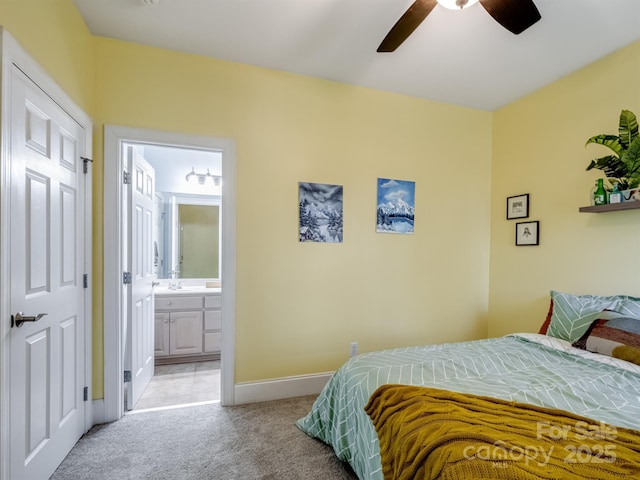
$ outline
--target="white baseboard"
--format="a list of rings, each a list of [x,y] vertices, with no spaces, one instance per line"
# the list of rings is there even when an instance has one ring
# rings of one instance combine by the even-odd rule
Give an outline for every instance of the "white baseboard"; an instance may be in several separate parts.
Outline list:
[[[309,395],[315,395],[319,394],[333,374],[333,372],[326,372],[317,374],[287,377],[256,382],[239,383],[234,386],[234,404],[237,405],[283,399]],[[97,399],[92,401],[92,415],[93,425],[106,424],[105,407],[104,399]]]
[[[237,405],[275,400],[302,396],[319,394],[334,372],[327,372],[318,374],[288,377],[256,382],[251,382],[236,384],[234,388],[234,404]]]

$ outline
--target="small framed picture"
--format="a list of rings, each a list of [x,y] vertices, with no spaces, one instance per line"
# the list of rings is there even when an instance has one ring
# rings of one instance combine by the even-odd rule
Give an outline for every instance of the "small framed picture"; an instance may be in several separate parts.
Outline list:
[[[539,245],[539,221],[531,221],[529,222],[520,222],[516,223],[516,240],[515,242],[516,246],[528,246]]]
[[[527,218],[529,215],[529,194],[520,194],[522,195],[512,196],[507,198],[507,213],[506,218],[509,219]]]

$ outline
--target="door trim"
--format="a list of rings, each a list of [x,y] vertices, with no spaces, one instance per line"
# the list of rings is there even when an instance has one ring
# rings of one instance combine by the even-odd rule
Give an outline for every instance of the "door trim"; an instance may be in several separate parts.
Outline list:
[[[10,403],[9,392],[11,367],[10,362],[10,297],[9,293],[10,277],[9,253],[10,239],[8,226],[10,198],[10,132],[8,128],[10,116],[10,90],[11,68],[17,67],[78,123],[84,130],[84,151],[79,155],[91,157],[93,126],[90,118],[18,43],[8,31],[0,27],[0,43],[2,76],[1,91],[1,103],[0,162],[0,317],[0,385],[0,480],[9,480],[10,453],[9,442]],[[85,230],[84,269],[90,280],[92,276],[92,174],[90,169],[85,178]],[[86,288],[84,296],[85,337],[85,376],[84,381],[89,391],[89,399],[92,395],[92,301],[91,288]],[[86,432],[93,424],[92,401],[86,401],[84,427]]]
[[[215,150],[222,152],[223,199],[222,204],[222,276],[224,286],[222,292],[221,405],[234,405],[234,376],[235,270],[235,232],[236,228],[235,199],[235,144],[233,140],[111,125],[105,125],[104,136],[104,254],[104,312],[104,421],[114,421],[124,416],[123,387],[123,336],[124,326],[121,314],[123,305],[121,282],[121,269],[123,254],[121,243],[122,222],[120,213],[122,206],[122,183],[121,174],[124,162],[122,144],[126,142],[143,143]]]

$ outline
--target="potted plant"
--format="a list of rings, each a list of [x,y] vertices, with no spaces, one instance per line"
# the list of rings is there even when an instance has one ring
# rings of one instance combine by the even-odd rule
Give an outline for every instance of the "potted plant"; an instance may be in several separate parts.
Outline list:
[[[602,134],[591,137],[586,142],[585,147],[590,144],[598,144],[608,147],[613,153],[603,157],[592,160],[586,169],[587,171],[595,168],[603,171],[608,181],[612,184],[618,184],[620,191],[635,188],[640,185],[640,139],[637,119],[634,113],[628,110],[622,110],[620,114],[618,135]]]

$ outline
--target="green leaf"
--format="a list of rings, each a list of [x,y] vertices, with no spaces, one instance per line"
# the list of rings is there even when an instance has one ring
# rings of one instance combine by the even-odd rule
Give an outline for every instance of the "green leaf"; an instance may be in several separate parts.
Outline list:
[[[627,177],[627,167],[619,158],[613,155],[610,155],[594,160],[593,159],[586,169],[587,171],[595,168],[603,171],[607,177],[616,178]]]
[[[622,163],[624,163],[628,171],[627,176],[630,177],[640,176],[640,137],[636,137],[631,143],[626,151],[621,155],[620,159]]]
[[[616,182],[618,185],[620,190],[625,190],[631,188],[632,188],[629,183],[629,181],[625,178],[608,178],[608,180],[613,186]]]
[[[620,156],[625,149],[620,143],[618,136],[607,134],[600,134],[592,137],[588,139],[585,145],[586,146],[590,144],[599,144],[609,148],[616,154]]]
[[[614,153],[591,161],[585,170],[597,169],[602,170],[612,183],[618,182],[621,188],[628,185],[635,186],[640,185],[640,139],[638,122],[634,113],[629,110],[621,110],[618,130],[619,136],[604,134],[594,136],[587,140],[585,146],[591,143],[602,145],[610,149]]]
[[[622,110],[620,114],[619,125],[619,143],[626,149],[638,136],[638,124],[637,119],[634,113],[628,110]]]

